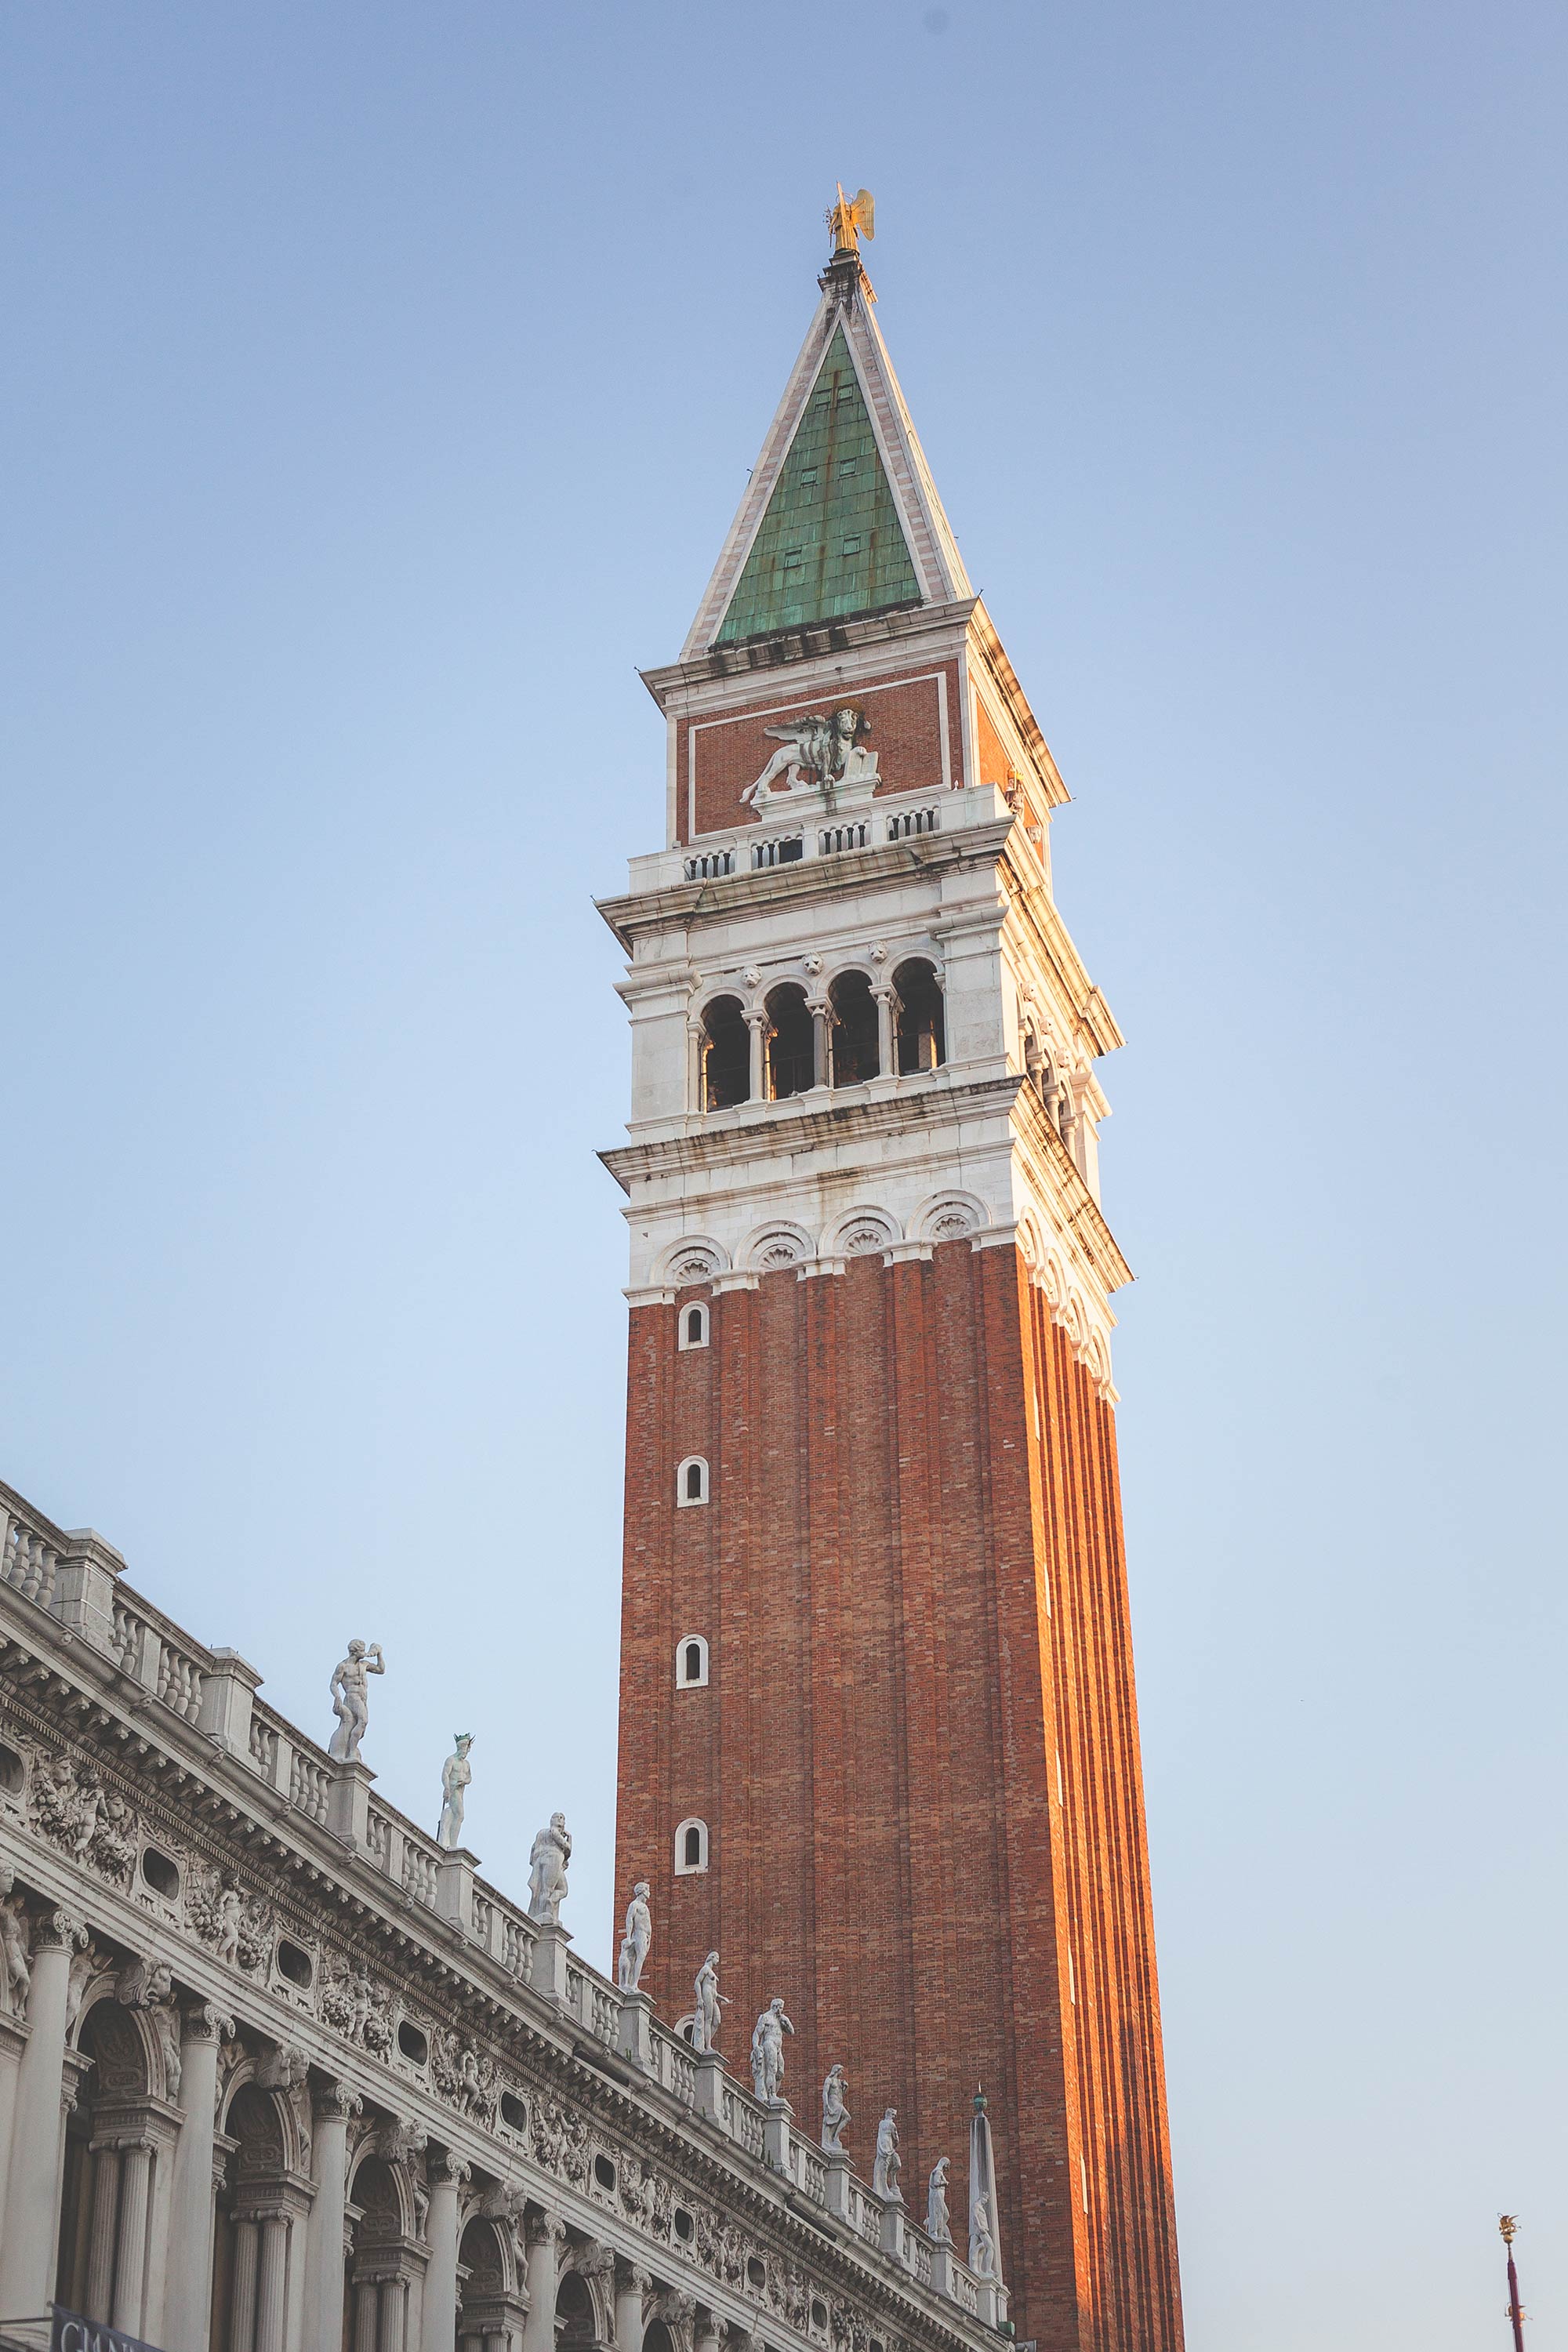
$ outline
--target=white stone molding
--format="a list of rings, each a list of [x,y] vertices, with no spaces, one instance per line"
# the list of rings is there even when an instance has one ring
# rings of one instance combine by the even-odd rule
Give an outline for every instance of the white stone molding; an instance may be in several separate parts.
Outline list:
[[[656,1280],[678,1286],[710,1282],[715,1276],[729,1270],[731,1261],[722,1245],[704,1234],[683,1235],[661,1252],[655,1267]]]
[[[761,1274],[802,1265],[816,1253],[814,1237],[807,1230],[793,1222],[772,1221],[753,1230],[742,1246],[741,1261],[748,1269]]]
[[[873,1255],[881,1255],[905,1237],[898,1219],[880,1207],[868,1204],[848,1210],[832,1222],[822,1235],[818,1255],[822,1257],[850,1258]]]
[[[933,1242],[972,1237],[993,1223],[992,1214],[985,1202],[973,1192],[953,1189],[941,1192],[924,1202],[909,1222],[910,1237]]]
[[[673,1846],[674,1872],[679,1877],[703,1874],[708,1871],[710,1856],[710,1834],[707,1823],[699,1817],[689,1816],[678,1824],[674,1834]]]
[[[700,1634],[686,1633],[677,1643],[675,1681],[678,1689],[708,1687],[710,1677],[710,1650],[707,1639]],[[692,1652],[697,1653],[697,1671],[689,1671]]]

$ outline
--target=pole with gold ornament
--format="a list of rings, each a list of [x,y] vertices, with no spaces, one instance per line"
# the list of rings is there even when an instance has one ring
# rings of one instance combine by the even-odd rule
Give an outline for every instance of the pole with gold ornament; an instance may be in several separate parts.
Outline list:
[[[1518,2227],[1516,2217],[1505,2213],[1500,2217],[1499,2228],[1508,2251],[1507,2268],[1510,2299],[1507,2315],[1511,2324],[1515,2352],[1524,2352],[1523,2323],[1525,2315],[1520,2301],[1518,2277],[1511,2245]]]

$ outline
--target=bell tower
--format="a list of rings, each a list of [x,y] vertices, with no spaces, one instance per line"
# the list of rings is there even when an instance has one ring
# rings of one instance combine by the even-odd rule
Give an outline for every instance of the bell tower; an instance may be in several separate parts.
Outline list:
[[[780,1994],[794,2021],[786,2092],[811,2128],[828,2067],[845,2067],[849,2149],[868,2175],[879,2117],[896,2106],[910,2206],[940,2157],[952,2159],[954,2237],[965,2240],[965,2152],[977,2083],[994,2127],[997,2249],[1020,2335],[1053,2352],[1177,2352],[1182,2328],[1117,1463],[1110,1297],[1130,1274],[1099,1203],[1100,1060],[1121,1039],[1056,908],[1049,825],[1067,795],[1038,725],[961,559],[879,331],[858,249],[869,199],[839,200],[816,312],[679,660],[645,677],[668,726],[666,847],[631,861],[628,891],[601,907],[626,955],[634,1090],[627,1143],[603,1157],[626,1193],[631,1262],[617,1871],[622,1901],[646,1877],[656,1927],[647,1983],[671,2019],[691,2011],[694,1972],[713,1947],[731,2002],[720,2047],[742,2074],[752,2019]]]

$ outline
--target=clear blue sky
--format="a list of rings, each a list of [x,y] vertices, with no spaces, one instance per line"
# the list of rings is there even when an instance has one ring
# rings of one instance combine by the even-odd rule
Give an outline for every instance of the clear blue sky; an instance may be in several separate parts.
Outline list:
[[[619,1136],[627,1077],[616,950],[589,905],[661,831],[663,739],[634,668],[675,656],[810,313],[834,180],[877,193],[879,315],[961,541],[1075,796],[1054,827],[1058,901],[1131,1042],[1106,1066],[1105,1202],[1134,1266],[1116,1354],[1180,2213],[1194,2352],[1454,2351],[1504,2339],[1497,2210],[1513,2206],[1541,2344],[1567,2340],[1562,1542],[1564,17],[1552,5],[832,6],[76,5],[0,17],[5,304],[4,598],[0,1472],[58,1520],[104,1530],[151,1596],[262,1668],[271,1699],[322,1733],[328,1674],[351,1633],[386,1645],[367,1750],[387,1795],[432,1822],[450,1732],[477,1728],[469,1826],[489,1872],[516,1887],[537,1822],[563,1803],[578,1841],[570,1916],[590,1957],[608,1958],[624,1318],[619,1198],[593,1153]]]

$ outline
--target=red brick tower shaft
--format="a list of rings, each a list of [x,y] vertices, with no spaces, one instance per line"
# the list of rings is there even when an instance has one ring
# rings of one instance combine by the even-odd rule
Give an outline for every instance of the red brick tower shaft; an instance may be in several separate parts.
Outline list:
[[[1176,2352],[1182,2331],[1109,1353],[1110,1293],[1127,1273],[1099,1208],[1095,1128],[1107,1108],[1090,1065],[1121,1038],[1055,913],[1045,839],[1061,782],[983,608],[971,594],[848,253],[825,274],[823,303],[681,663],[648,679],[670,722],[670,842],[604,910],[626,947],[635,1052],[632,1141],[605,1158],[627,1192],[633,1248],[617,1875],[650,1881],[656,1938],[645,1981],[669,2019],[690,2010],[695,1969],[714,1946],[731,2005],[721,2046],[742,2073],[752,2021],[776,1992],[795,2022],[786,2085],[801,2126],[814,2128],[827,2066],[846,2067],[852,2154],[868,2175],[878,2116],[897,2105],[911,2207],[939,2156],[950,2157],[961,2253],[970,2100],[984,2083],[995,2138],[999,2243],[1019,2332],[1061,2352]],[[800,724],[847,709],[857,721],[836,747]],[[791,732],[797,760],[752,792]]]

